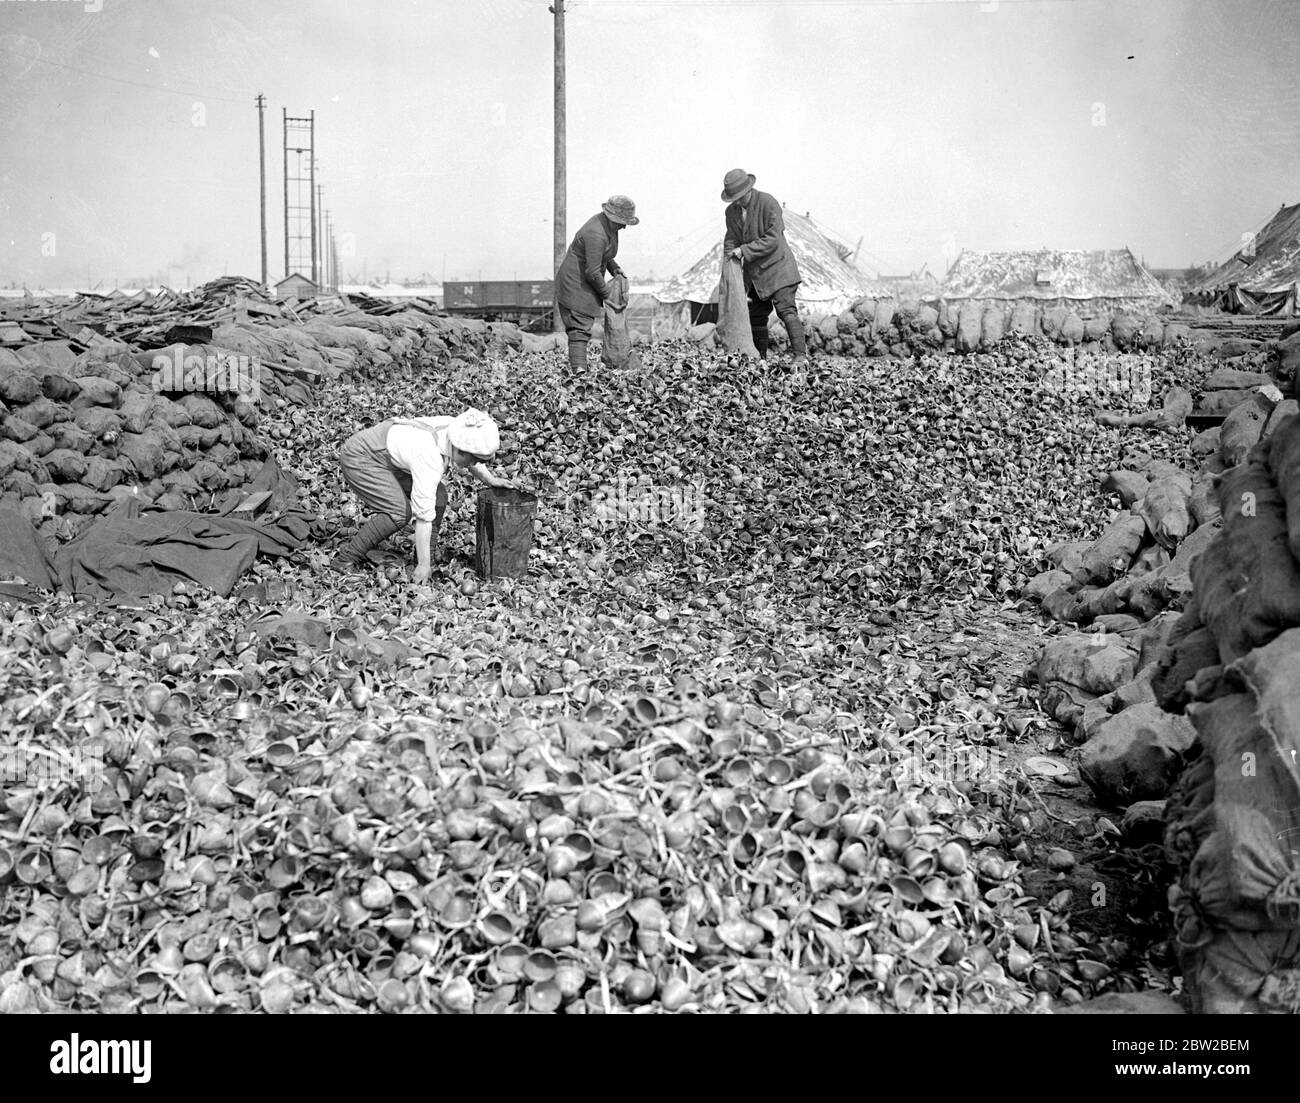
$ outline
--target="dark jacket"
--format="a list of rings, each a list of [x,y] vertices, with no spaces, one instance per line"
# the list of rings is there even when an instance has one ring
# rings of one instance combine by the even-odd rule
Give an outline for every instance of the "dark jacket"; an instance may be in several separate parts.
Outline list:
[[[761,299],[770,299],[776,291],[800,283],[801,277],[797,263],[785,237],[781,205],[771,194],[754,190],[746,225],[745,210],[738,202],[730,204],[725,212],[726,230],[724,256],[738,246],[742,247],[745,274]]]
[[[618,274],[622,269],[613,261],[618,251],[618,226],[601,213],[588,220],[578,231],[557,273],[555,302],[573,314],[594,317],[600,312],[605,296],[605,273]]]

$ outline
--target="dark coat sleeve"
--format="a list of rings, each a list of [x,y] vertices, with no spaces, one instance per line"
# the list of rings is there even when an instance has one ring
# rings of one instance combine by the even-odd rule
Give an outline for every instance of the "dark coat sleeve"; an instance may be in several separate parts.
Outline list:
[[[724,256],[739,246],[742,232],[742,223],[743,211],[737,203],[731,203],[726,210],[724,219],[725,223]]]
[[[598,298],[603,301],[605,297],[604,276],[605,258],[604,254],[606,245],[605,236],[598,224],[589,224],[584,228],[583,243],[583,276]]]
[[[744,257],[746,261],[762,259],[771,256],[781,248],[784,243],[784,223],[779,204],[771,197],[762,194],[757,201],[758,209],[755,213],[758,220],[759,235],[748,243],[745,247]]]
[[[583,225],[575,236],[557,275],[556,302],[576,314],[595,316],[606,297],[604,273],[617,250],[617,234],[608,234],[599,214]]]

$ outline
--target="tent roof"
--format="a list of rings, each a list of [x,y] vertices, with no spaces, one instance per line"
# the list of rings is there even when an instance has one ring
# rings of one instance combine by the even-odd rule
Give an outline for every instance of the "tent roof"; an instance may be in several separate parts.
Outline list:
[[[812,305],[824,303],[827,310],[841,311],[857,299],[881,293],[882,288],[843,258],[840,248],[817,227],[811,218],[787,209],[782,211],[786,237],[798,263],[802,277],[797,296],[800,302]],[[655,296],[662,303],[694,302],[699,303],[715,302],[721,273],[722,245],[720,228],[719,241],[709,252],[685,272],[666,282]]]
[[[1195,285],[1192,291],[1208,291],[1222,289],[1235,282],[1243,289],[1252,292],[1284,292],[1294,282],[1300,281],[1300,203],[1290,207],[1282,206],[1263,229],[1255,236],[1253,256],[1248,257],[1239,252]]]
[[[944,280],[943,295],[950,299],[1162,299],[1169,298],[1157,281],[1141,266],[1128,249],[1094,251],[1045,249],[985,253],[962,251]]]

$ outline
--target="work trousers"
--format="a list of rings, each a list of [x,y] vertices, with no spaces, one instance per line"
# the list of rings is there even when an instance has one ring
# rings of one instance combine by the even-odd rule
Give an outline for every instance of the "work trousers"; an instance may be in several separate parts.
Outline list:
[[[354,435],[341,447],[339,461],[345,483],[371,512],[388,515],[401,526],[411,520],[411,497],[412,481],[410,473],[394,464],[388,452],[386,440],[393,418]],[[440,527],[448,499],[445,487],[439,484],[436,497],[435,531]]]
[[[747,278],[745,282],[748,300],[748,310],[752,333],[760,354],[765,355],[768,342],[768,321],[774,309],[787,331],[791,344],[791,352],[801,356],[805,351],[805,342],[802,324],[798,315],[796,303],[797,283],[778,289],[767,300],[760,297],[751,280]]]
[[[561,303],[557,307],[561,321],[570,340],[576,339],[586,342],[590,340],[596,316],[580,312],[575,313]]]

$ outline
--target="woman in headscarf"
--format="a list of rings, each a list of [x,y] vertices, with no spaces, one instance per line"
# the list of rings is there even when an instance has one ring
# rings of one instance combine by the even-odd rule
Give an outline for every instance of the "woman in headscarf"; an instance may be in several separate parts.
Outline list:
[[[414,518],[417,561],[412,580],[418,584],[429,580],[437,535],[448,500],[443,481],[448,465],[468,469],[482,484],[506,488],[512,484],[489,471],[485,465],[500,447],[499,430],[491,416],[472,407],[456,417],[441,416],[388,420],[352,436],[341,448],[339,459],[345,483],[372,513],[333,562],[336,570],[358,565],[371,550]]]
[[[607,296],[604,273],[616,278],[625,274],[615,260],[619,245],[619,229],[639,224],[633,201],[626,196],[614,195],[603,205],[601,212],[590,219],[579,229],[558,271],[556,279],[556,307],[567,332],[570,364],[576,371],[587,372],[587,350],[594,322]]]

